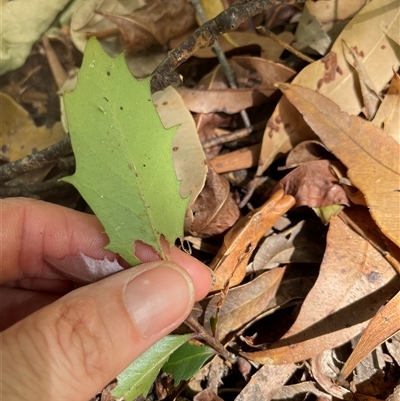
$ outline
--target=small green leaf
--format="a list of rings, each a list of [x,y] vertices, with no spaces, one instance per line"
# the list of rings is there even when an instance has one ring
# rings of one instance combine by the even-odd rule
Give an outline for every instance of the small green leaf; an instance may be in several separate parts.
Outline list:
[[[141,395],[146,396],[149,390],[161,368],[173,352],[183,344],[188,341],[191,336],[189,333],[188,335],[174,335],[166,336],[155,344],[140,356],[127,368],[117,377],[118,385],[111,392],[114,397],[123,397],[124,401],[130,401]]]
[[[65,107],[72,144],[76,159],[76,173],[65,180],[77,188],[102,223],[110,240],[107,248],[119,254],[132,265],[140,263],[133,255],[133,245],[136,240],[140,240],[150,245],[163,257],[160,239],[161,234],[171,243],[183,235],[184,217],[189,199],[181,199],[179,189],[180,183],[176,177],[172,155],[172,143],[177,127],[165,129],[151,100],[150,87],[150,79],[138,81],[132,76],[126,64],[123,54],[115,58],[108,57],[96,39],[92,38],[88,41],[76,88],[73,92],[65,94]]]
[[[177,386],[181,380],[188,380],[198,372],[203,365],[215,352],[213,349],[207,346],[200,346],[189,343],[185,343],[177,349],[170,357],[167,363],[162,368],[165,373],[173,374],[175,387]]]

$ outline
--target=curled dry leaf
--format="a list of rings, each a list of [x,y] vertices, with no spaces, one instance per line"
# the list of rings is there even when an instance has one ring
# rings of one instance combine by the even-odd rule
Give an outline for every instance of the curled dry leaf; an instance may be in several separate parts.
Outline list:
[[[328,349],[334,348],[343,344],[358,334],[367,326],[368,322],[388,299],[398,291],[398,278],[392,267],[385,259],[380,252],[373,248],[369,242],[355,232],[338,217],[332,217],[327,238],[327,246],[319,276],[314,286],[306,298],[295,322],[288,332],[276,343],[266,350],[242,355],[261,364],[284,364],[304,360],[317,355]]]
[[[307,163],[301,165],[288,174],[276,185],[275,190],[284,189],[285,193],[293,196],[296,200],[296,206],[322,207],[337,204],[349,205],[349,201],[345,192],[342,187],[338,182],[337,178],[332,172],[330,167],[332,163],[338,168],[343,170],[343,166],[338,163],[326,160],[319,160]]]
[[[226,296],[223,305],[218,314],[218,319],[217,334],[219,341],[224,342],[228,341],[232,336],[266,309],[270,302],[275,296],[283,276],[285,272],[285,268],[277,268],[264,273],[248,283],[230,290]],[[200,302],[200,305],[204,307],[204,321],[203,326],[211,333],[210,321],[215,315],[216,309],[223,295],[218,293]]]
[[[379,345],[391,337],[400,330],[400,311],[399,307],[400,303],[400,292],[398,292],[372,319],[363,333],[357,345],[341,370],[339,378],[343,380],[349,376],[358,363],[359,363],[373,350]]]
[[[329,99],[312,90],[296,85],[280,84],[279,86],[285,95],[298,109],[303,115],[306,121],[324,143],[348,168],[348,175],[353,185],[357,187],[364,194],[372,216],[379,227],[386,236],[399,246],[400,242],[400,229],[399,218],[392,218],[397,213],[400,202],[400,145],[392,138],[376,127],[371,123],[356,116],[350,116],[346,113],[340,111],[339,107]]]
[[[236,222],[240,215],[240,210],[230,194],[230,186],[228,181],[223,177],[217,174],[214,169],[210,166],[207,175],[204,187],[191,207],[191,212],[193,215],[193,221],[186,219],[186,230],[193,235],[201,237],[207,237],[222,233],[232,226]]]
[[[323,159],[328,159],[328,156],[331,155],[323,143],[317,140],[308,140],[300,143],[293,148],[289,153],[286,159],[285,168],[293,168],[304,163],[310,162]]]
[[[339,105],[340,109],[350,114],[358,115],[363,108],[362,100],[357,90],[355,90],[357,77],[345,58],[343,53],[342,38],[357,48],[359,53],[364,55],[363,64],[378,93],[382,90],[393,75],[393,69],[397,69],[400,64],[400,54],[392,44],[386,32],[398,33],[400,16],[397,0],[372,0],[349,22],[338,37],[327,56],[307,66],[296,76],[292,82],[318,91]],[[264,136],[257,176],[261,176],[279,153],[286,153],[295,145],[304,140],[313,138],[313,134],[304,121],[302,117],[286,99],[282,98],[279,102],[267,125]],[[321,7],[329,7],[326,2],[322,2]]]
[[[149,3],[132,14],[123,16],[104,12],[99,12],[116,24],[125,42],[127,53],[133,53],[147,49],[155,45],[165,46],[169,40],[186,32],[190,29],[195,26],[195,21],[194,10],[190,3],[184,0],[171,0],[167,1],[157,1]]]
[[[279,190],[262,206],[241,219],[231,228],[225,236],[223,244],[219,251],[211,263],[210,268],[214,270],[216,280],[213,289],[215,291],[222,289],[228,281],[230,287],[239,284],[244,278],[246,271],[246,267],[251,256],[262,236],[274,225],[276,221],[294,205],[295,201],[293,197],[289,195],[284,195],[283,190]]]

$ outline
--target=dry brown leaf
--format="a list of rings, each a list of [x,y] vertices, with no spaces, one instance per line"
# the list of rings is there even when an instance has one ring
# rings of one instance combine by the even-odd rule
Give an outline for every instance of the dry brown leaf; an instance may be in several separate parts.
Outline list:
[[[116,24],[124,40],[126,47],[127,53],[135,53],[141,50],[144,50],[156,45],[161,46],[165,46],[169,40],[186,32],[195,25],[195,21],[194,10],[191,4],[183,0],[169,0],[168,2],[160,1],[150,2],[143,7],[135,11],[130,15],[117,15],[112,13],[97,11],[106,17]]]
[[[261,79],[261,83],[255,87],[256,90],[262,92],[265,96],[269,97],[275,92],[272,88],[276,82],[287,82],[295,75],[295,71],[279,63],[274,62],[258,57],[240,56],[236,56],[231,59],[240,66],[249,71],[256,71]]]
[[[361,332],[367,325],[369,320],[374,316],[385,301],[397,292],[398,286],[397,275],[391,266],[377,250],[371,246],[369,242],[355,232],[338,217],[332,217],[328,233],[326,250],[317,281],[305,300],[296,321],[287,333],[268,350],[242,354],[244,356],[261,364],[285,364],[304,360],[320,354],[325,350],[340,346]]]
[[[281,390],[283,386],[290,378],[298,368],[295,364],[286,364],[288,365],[274,366],[264,366],[255,373],[245,387],[236,398],[235,401],[270,401]]]
[[[321,391],[319,387],[315,383],[310,381],[300,383],[291,385],[284,386],[280,391],[278,391],[272,400],[280,401],[285,400],[292,400],[301,399],[305,394],[310,395],[314,395],[316,401],[336,401],[329,395]]]
[[[229,287],[239,284],[244,278],[246,271],[246,267],[250,258],[258,243],[267,230],[271,228],[277,220],[293,206],[295,202],[294,198],[289,195],[284,195],[283,189],[275,193],[264,205],[248,214],[237,222],[228,232],[225,236],[223,245],[211,263],[210,268],[214,271],[216,280],[213,289],[215,291],[222,289],[229,280]]]
[[[252,271],[260,271],[276,267],[281,264],[296,263],[320,263],[324,254],[326,230],[322,224],[314,220],[304,220],[282,233],[272,235],[266,238],[254,257]]]
[[[330,154],[326,148],[323,143],[318,140],[307,140],[309,141],[304,141],[295,146],[289,153],[286,159],[285,168],[293,168],[304,163],[324,159],[329,159]]]
[[[342,42],[347,51],[344,52],[347,61],[354,67],[357,72],[364,106],[363,109],[364,114],[368,120],[372,120],[376,113],[380,100],[373,83],[367,73],[362,63],[362,58],[358,51],[357,46],[353,47],[343,39]]]
[[[193,235],[201,237],[206,237],[215,235],[224,232],[234,224],[240,216],[240,212],[238,207],[231,195],[229,182],[224,177],[217,174],[214,169],[210,166],[207,175],[204,187],[191,207],[191,211],[193,215],[193,221],[186,219],[185,223],[192,225],[186,226],[186,230]]]
[[[358,364],[373,350],[379,345],[391,337],[400,330],[400,292],[398,292],[374,317],[370,322],[363,333],[357,345],[341,370],[339,378],[343,380],[347,378]]]
[[[214,393],[211,389],[207,388],[208,389],[203,390],[196,395],[194,396],[193,401],[223,401],[223,399],[219,397],[216,393]]]
[[[378,110],[376,115],[372,123],[383,130],[387,134],[392,137],[400,144],[400,76],[395,72],[388,91],[384,98],[382,103]]]
[[[99,14],[96,14],[95,11],[105,12],[120,15],[125,15],[133,12],[133,11],[146,5],[146,1],[144,0],[121,1],[109,0],[86,0],[78,6],[71,20],[70,36],[75,46],[82,52],[84,51],[88,38],[87,33],[96,33],[102,31],[107,31],[114,29],[117,31],[115,24],[108,19]],[[111,43],[108,39],[109,48],[107,49],[113,48],[112,54],[117,55],[121,50],[115,38]]]
[[[187,108],[193,112],[202,113],[206,113],[223,112],[229,114],[235,114],[247,108],[265,103],[266,99],[262,93],[253,89],[240,88],[236,89],[230,89],[230,88],[215,90],[209,90],[195,89],[180,87],[178,90],[185,102]]]
[[[230,89],[224,73],[220,64],[210,73],[201,80],[197,88],[192,89],[181,87],[179,90],[189,110],[199,113],[206,113],[221,112],[232,114],[242,111],[244,109],[264,103],[267,99],[275,93],[276,89],[273,85],[279,81],[285,82],[294,76],[295,72],[291,69],[280,64],[257,57],[242,56],[240,57],[234,57],[230,62],[238,84],[238,89]]]
[[[349,201],[346,194],[342,187],[338,182],[337,177],[332,173],[331,168],[332,164],[340,169],[344,169],[340,164],[332,161],[324,160],[319,160],[302,164],[288,174],[276,185],[275,190],[283,188],[285,193],[293,196],[296,200],[296,206],[321,207],[338,204],[349,205]]]
[[[265,310],[269,303],[275,296],[283,276],[285,272],[285,268],[278,268],[265,272],[248,283],[230,290],[224,300],[223,305],[218,314],[218,319],[217,334],[219,341],[224,342],[232,337],[239,330]],[[199,303],[204,306],[204,321],[203,326],[211,333],[210,319],[214,317],[217,306],[221,298],[221,294],[217,293]]]
[[[364,194],[372,216],[379,227],[386,236],[399,246],[400,240],[399,206],[400,202],[400,145],[392,138],[376,127],[371,123],[356,116],[350,116],[346,113],[340,111],[339,107],[329,99],[312,90],[295,85],[281,84],[279,86],[285,95],[298,109],[303,115],[307,122],[324,143],[348,168],[348,175],[352,183]]]
[[[385,33],[389,29],[394,32],[399,31],[400,11],[397,0],[372,0],[349,22],[338,37],[327,56],[307,66],[294,78],[293,83],[317,90],[338,104],[341,110],[351,114],[358,115],[362,108],[362,100],[357,90],[356,74],[343,55],[342,38],[357,48],[359,53],[364,55],[364,67],[379,93],[393,76],[393,69],[397,69],[400,64],[400,54]],[[312,133],[305,123],[302,117],[286,99],[282,98],[279,102],[267,125],[264,135],[257,176],[261,176],[278,154],[288,152],[293,146],[302,141],[313,137]],[[330,6],[322,2],[322,6]]]

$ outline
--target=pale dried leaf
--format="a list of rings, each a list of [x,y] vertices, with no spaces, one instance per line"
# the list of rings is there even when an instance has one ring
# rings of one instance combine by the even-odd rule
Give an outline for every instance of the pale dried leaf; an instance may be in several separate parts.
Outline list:
[[[383,130],[387,134],[392,137],[400,144],[400,76],[396,73],[395,73],[391,82],[388,92],[387,92],[381,105],[378,110],[372,123]]]

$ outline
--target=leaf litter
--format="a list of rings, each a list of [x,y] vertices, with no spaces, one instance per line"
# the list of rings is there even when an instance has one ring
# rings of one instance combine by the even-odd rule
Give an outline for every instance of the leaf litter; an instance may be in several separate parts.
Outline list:
[[[234,70],[239,89],[228,87],[224,70],[209,47],[201,50],[177,69],[183,81],[177,86],[155,94],[153,99],[166,129],[181,124],[172,142],[163,144],[178,178],[181,197],[190,196],[188,212],[179,221],[193,254],[215,270],[216,283],[211,294],[196,305],[191,315],[205,330],[195,333],[205,349],[187,342],[190,336],[171,336],[158,346],[158,354],[141,361],[145,379],[135,389],[134,362],[129,376],[120,376],[116,388],[95,399],[132,399],[147,392],[154,399],[171,399],[178,394],[188,400],[298,400],[309,394],[321,400],[395,400],[399,392],[399,318],[400,228],[399,71],[399,11],[395,0],[379,0],[348,2],[337,0],[328,3],[319,1],[267,9],[236,30],[217,38]],[[50,41],[66,77],[80,67],[80,57],[70,40],[82,51],[89,36],[97,36],[112,57],[127,49],[127,63],[137,78],[148,77],[167,54],[194,31],[195,13],[190,2],[177,0],[173,3],[137,1],[85,0],[79,5],[70,23],[71,34],[59,25]],[[51,50],[37,39],[53,16],[48,15],[40,27],[33,24],[26,32],[14,25],[29,39],[32,50],[22,68],[3,75],[1,106],[4,114],[11,101],[22,117],[25,132],[50,133],[46,139],[27,133],[15,139],[17,117],[9,117],[9,126],[2,126],[2,173],[15,161],[61,140],[65,135],[52,118],[50,95],[56,96],[55,86],[48,85],[42,70],[56,71],[57,60],[41,56],[41,49]],[[57,161],[2,185],[2,196],[31,196],[79,209],[80,195],[71,187],[59,183],[57,178],[71,174],[75,159],[68,152]],[[89,283],[123,268],[117,261],[90,261],[77,255],[73,281]],[[241,111],[246,110],[252,125],[247,134],[232,140],[228,135],[243,129]],[[296,48],[317,60],[304,68],[304,62],[278,44]],[[237,360],[233,366],[217,355],[221,345]],[[254,27],[261,24],[275,34],[274,40],[255,32]],[[132,237],[120,254],[132,262]],[[201,1],[211,17],[216,14],[214,1]],[[218,145],[201,150],[201,142],[218,137]],[[13,71],[20,62],[21,52],[7,63]],[[108,151],[99,159],[112,171]],[[324,208],[334,208],[322,222],[315,213],[325,213]],[[163,175],[160,182],[167,187],[175,186]],[[176,333],[191,333],[184,324]],[[60,261],[55,261],[63,275],[66,269]],[[233,2],[217,3],[221,10]],[[157,367],[145,364],[158,359]],[[250,0],[250,8],[260,0]],[[79,169],[79,152],[75,151]]]

